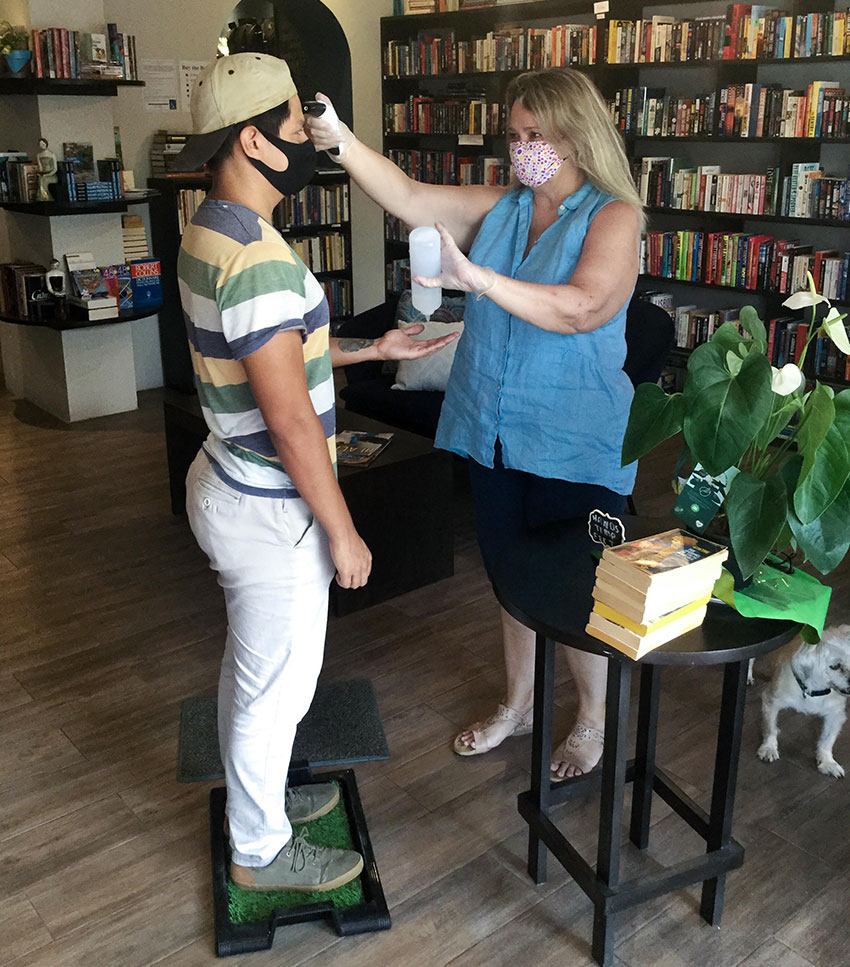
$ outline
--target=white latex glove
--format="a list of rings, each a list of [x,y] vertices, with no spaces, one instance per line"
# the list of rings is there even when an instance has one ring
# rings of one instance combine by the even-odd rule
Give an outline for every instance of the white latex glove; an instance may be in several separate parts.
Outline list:
[[[321,93],[316,93],[316,100],[323,102],[327,105],[325,111],[318,119],[308,115],[305,119],[305,131],[317,150],[325,150],[333,160],[341,163],[350,145],[354,142],[355,138],[350,129],[339,119],[329,98]]]
[[[416,282],[425,287],[440,287],[474,293],[479,299],[496,283],[497,275],[491,267],[480,266],[471,262],[460,250],[452,237],[441,223],[434,223],[441,237],[441,274],[433,278],[415,277]]]

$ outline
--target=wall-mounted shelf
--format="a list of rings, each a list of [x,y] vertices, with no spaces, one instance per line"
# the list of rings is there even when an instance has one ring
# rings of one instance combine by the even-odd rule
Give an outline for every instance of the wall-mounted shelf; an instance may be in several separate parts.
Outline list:
[[[32,327],[47,328],[57,331],[64,331],[118,324],[151,317],[157,315],[161,307],[155,307],[136,311],[122,312],[116,317],[106,319],[92,320],[81,318],[56,319],[43,322],[6,314],[0,314],[0,321],[17,325]]]
[[[753,214],[705,211],[697,209],[684,209],[665,207],[647,206],[646,211],[650,214],[697,217],[703,220],[719,220],[741,222],[745,220],[754,220],[791,225],[813,225],[823,227],[850,229],[850,220],[834,219],[821,219],[781,216],[766,214]]]
[[[95,79],[62,79],[42,78],[30,76],[16,77],[2,76],[0,80],[0,95],[43,95],[66,96],[117,96],[119,86],[129,86],[140,87],[145,85],[145,81],[134,81],[110,78],[101,80]]]
[[[129,205],[146,204],[153,198],[158,196],[158,192],[150,192],[143,196],[122,198],[110,201],[89,201],[67,203],[54,201],[46,202],[0,202],[0,209],[20,213],[45,217],[64,216],[75,216],[79,215],[126,212]]]

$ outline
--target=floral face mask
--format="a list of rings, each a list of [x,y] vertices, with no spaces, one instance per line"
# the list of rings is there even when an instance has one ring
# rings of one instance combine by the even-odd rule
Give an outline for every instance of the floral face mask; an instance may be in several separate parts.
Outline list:
[[[563,163],[562,159],[548,142],[540,140],[534,141],[514,141],[510,143],[510,156],[513,169],[519,181],[524,185],[531,188],[537,188],[549,181],[557,172]]]

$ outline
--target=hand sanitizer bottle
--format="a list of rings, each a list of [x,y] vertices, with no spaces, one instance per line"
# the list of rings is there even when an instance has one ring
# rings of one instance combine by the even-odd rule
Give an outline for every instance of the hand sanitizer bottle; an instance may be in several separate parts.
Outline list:
[[[438,230],[431,226],[423,226],[412,229],[409,237],[412,301],[413,306],[427,318],[442,304],[442,289],[438,287],[434,288],[423,287],[414,281],[415,276],[430,278],[438,276],[441,270],[441,240]]]

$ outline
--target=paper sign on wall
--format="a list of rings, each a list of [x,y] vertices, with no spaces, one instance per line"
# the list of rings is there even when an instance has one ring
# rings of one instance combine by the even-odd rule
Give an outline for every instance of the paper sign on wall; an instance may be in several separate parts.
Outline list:
[[[179,90],[177,64],[175,60],[151,59],[141,59],[140,64],[141,70],[140,75],[145,84],[145,105],[146,111],[157,113],[165,113],[178,110]]]
[[[180,82],[180,110],[188,113],[190,109],[190,99],[191,93],[198,75],[201,71],[210,62],[206,61],[181,61],[179,66]]]

